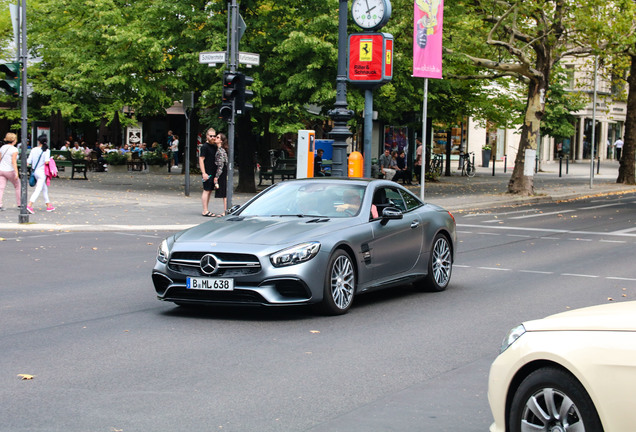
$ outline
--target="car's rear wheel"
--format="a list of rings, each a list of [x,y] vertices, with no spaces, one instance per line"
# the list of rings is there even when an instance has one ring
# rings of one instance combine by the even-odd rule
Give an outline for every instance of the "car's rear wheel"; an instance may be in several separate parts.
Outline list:
[[[539,431],[560,431],[599,432],[604,431],[593,403],[582,385],[566,371],[551,367],[546,367],[535,371],[523,380],[514,395],[510,410],[509,421],[509,431],[514,432]]]
[[[321,310],[325,313],[331,315],[338,315],[346,313],[350,308],[354,298],[355,292],[355,271],[353,263],[348,253],[343,250],[337,250],[331,257],[328,265],[324,283],[324,295]]]
[[[452,272],[452,252],[449,240],[446,236],[440,233],[434,239],[429,257],[428,268],[428,274],[422,281],[417,284],[419,288],[437,292],[444,291],[449,284]]]

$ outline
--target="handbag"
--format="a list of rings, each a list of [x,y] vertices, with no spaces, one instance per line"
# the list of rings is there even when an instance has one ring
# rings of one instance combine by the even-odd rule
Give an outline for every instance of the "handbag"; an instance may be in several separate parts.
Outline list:
[[[35,173],[35,169],[32,169],[29,179],[29,185],[32,187],[36,186],[37,180],[34,173]],[[37,167],[39,163],[39,161],[42,155],[42,153],[41,153],[35,165],[35,167]]]

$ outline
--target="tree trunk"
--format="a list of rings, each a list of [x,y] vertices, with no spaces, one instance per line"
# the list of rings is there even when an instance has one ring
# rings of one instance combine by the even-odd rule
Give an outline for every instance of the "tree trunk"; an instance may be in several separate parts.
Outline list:
[[[631,56],[631,60],[630,75],[628,79],[629,90],[628,94],[626,118],[625,128],[624,143],[621,157],[617,182],[631,185],[636,184],[635,162],[636,152],[636,56]]]
[[[524,176],[524,164],[532,164],[534,170],[535,160],[529,161],[525,160],[525,149],[532,149],[537,150],[541,119],[544,109],[544,88],[538,80],[530,82],[528,92],[528,97],[525,114],[525,120],[522,128],[518,151],[515,160],[515,165],[508,186],[509,193],[527,196],[534,195],[533,176]]]

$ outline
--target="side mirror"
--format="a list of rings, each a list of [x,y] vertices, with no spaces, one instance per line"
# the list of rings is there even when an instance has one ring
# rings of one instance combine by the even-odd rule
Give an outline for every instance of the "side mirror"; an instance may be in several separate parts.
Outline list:
[[[237,205],[232,206],[227,212],[227,214],[232,214],[236,212],[241,206],[237,204]]]
[[[384,225],[390,220],[398,220],[403,219],[403,215],[402,211],[397,208],[393,207],[388,207],[383,209],[382,215],[381,224]]]

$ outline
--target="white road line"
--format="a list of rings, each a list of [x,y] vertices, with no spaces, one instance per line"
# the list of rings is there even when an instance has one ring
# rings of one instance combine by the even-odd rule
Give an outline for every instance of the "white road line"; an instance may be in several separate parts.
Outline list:
[[[490,226],[466,224],[457,224],[457,227],[467,228],[471,228],[500,230],[519,231],[534,232],[557,233],[573,235],[578,234],[600,236],[614,236],[612,235],[630,237],[636,237],[636,233],[629,232],[636,230],[636,228],[620,231],[608,232],[579,231],[558,229],[542,228],[517,227],[501,226]]]
[[[538,274],[551,275],[555,273],[553,272],[543,271],[533,270],[519,270],[519,272],[526,273]]]
[[[629,281],[636,281],[636,278],[617,277],[616,277],[606,277],[606,279],[616,280]]]
[[[533,237],[529,235],[513,234],[507,234],[507,236],[512,237],[529,238],[533,238]]]
[[[623,205],[623,203],[613,203],[611,204],[607,204],[594,206],[586,207],[581,207],[580,210],[589,210],[601,208],[614,206]]]
[[[569,276],[578,277],[593,278],[597,278],[600,276],[596,275],[577,274],[567,273],[562,273],[561,276]]]
[[[592,239],[578,238],[570,238],[566,240],[571,241],[585,241],[589,242],[593,241]]]
[[[601,242],[612,243],[616,243],[623,244],[627,243],[626,241],[618,240],[608,240],[602,239],[598,241]]]
[[[636,227],[632,228],[628,228],[623,230],[614,231],[610,234],[619,234],[617,235],[624,234],[629,234],[633,232],[636,232]]]
[[[484,267],[478,267],[479,269],[486,270],[504,271],[512,271],[512,269],[502,268]]]
[[[576,210],[565,210],[563,211],[552,212],[544,213],[540,213],[531,215],[519,216],[508,218],[514,220],[531,218],[544,216],[548,216],[557,214],[561,214],[573,212]]]

